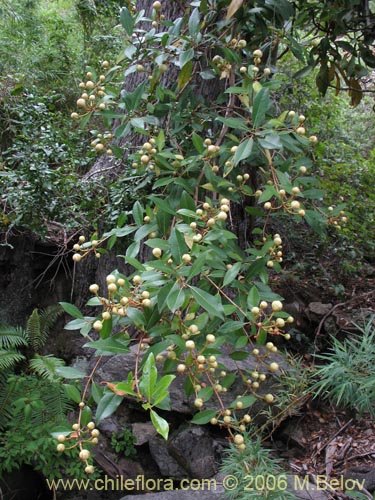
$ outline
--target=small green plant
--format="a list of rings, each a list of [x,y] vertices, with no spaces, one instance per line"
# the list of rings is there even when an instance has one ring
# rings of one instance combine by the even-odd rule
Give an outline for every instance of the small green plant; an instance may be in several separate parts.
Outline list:
[[[19,468],[24,464],[29,464],[49,478],[61,477],[63,473],[71,477],[80,477],[83,468],[74,460],[69,461],[55,456],[56,444],[55,438],[52,434],[56,427],[61,427],[66,421],[67,414],[71,407],[71,401],[80,397],[78,389],[71,385],[63,383],[58,371],[64,368],[64,361],[51,355],[42,355],[38,354],[46,342],[49,331],[63,310],[58,306],[52,306],[42,311],[34,310],[27,321],[26,328],[7,326],[0,326],[0,475]],[[68,457],[73,458],[73,450],[67,449]]]
[[[375,369],[374,365],[375,349],[375,326],[373,316],[364,326],[356,325],[360,335],[345,339],[343,343],[334,338],[331,350],[328,354],[316,355],[317,358],[326,362],[318,367],[316,374],[317,381],[312,388],[316,396],[320,395],[325,399],[329,399],[337,405],[357,411],[361,415],[367,411],[373,418],[375,414]]]
[[[294,494],[287,489],[288,483],[286,474],[282,469],[278,460],[272,457],[269,451],[262,446],[262,440],[259,435],[253,442],[249,437],[249,434],[244,434],[243,437],[246,446],[244,450],[238,451],[238,447],[232,444],[222,462],[221,473],[224,474],[223,483],[226,490],[223,498],[230,500],[264,499],[275,500],[292,500],[296,498]]]
[[[122,454],[127,457],[136,457],[136,450],[134,446],[136,438],[130,429],[124,428],[121,433],[112,433],[111,440],[111,445],[114,450],[117,454]]]

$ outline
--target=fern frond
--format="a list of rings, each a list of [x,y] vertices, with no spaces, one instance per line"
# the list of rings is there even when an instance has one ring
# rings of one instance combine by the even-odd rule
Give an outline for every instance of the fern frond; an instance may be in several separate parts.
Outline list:
[[[38,350],[41,344],[43,336],[42,331],[41,333],[40,317],[37,309],[34,309],[32,313],[29,317],[27,321],[26,327],[26,331],[28,338],[29,343],[35,352]]]
[[[34,309],[27,322],[26,331],[28,335],[29,342],[34,351],[37,352],[44,346],[52,327],[60,315],[64,312],[60,305],[52,305],[38,312],[38,310]]]
[[[8,379],[5,374],[0,374],[0,429],[5,428],[8,424],[13,415],[12,409],[13,393],[14,383]]]
[[[0,325],[0,348],[7,349],[12,349],[21,346],[27,345],[27,335],[25,331],[21,327],[17,327],[5,325]]]
[[[8,350],[0,349],[0,372],[8,369],[13,367],[16,364],[25,359],[26,358],[22,354],[17,351],[13,350]]]
[[[40,318],[41,329],[45,334],[47,336],[57,320],[64,312],[63,308],[58,304],[52,305],[44,309],[39,312]]]
[[[54,357],[53,355],[47,355],[43,356],[37,355],[32,359],[30,360],[29,365],[32,371],[41,377],[47,379],[52,380],[56,378],[56,368],[60,367],[65,365],[65,363],[62,359]]]

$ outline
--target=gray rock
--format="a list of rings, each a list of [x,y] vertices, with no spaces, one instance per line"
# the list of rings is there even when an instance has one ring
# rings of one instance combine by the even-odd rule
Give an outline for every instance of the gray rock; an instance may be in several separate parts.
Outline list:
[[[157,434],[156,430],[152,422],[147,422],[143,423],[136,423],[132,424],[132,432],[136,439],[135,446],[140,446],[144,444],[149,442],[151,438],[155,437]]]
[[[199,479],[208,478],[212,477],[217,471],[217,465],[216,463],[217,455],[214,442],[207,429],[197,426],[192,425],[187,427],[180,427],[169,439],[167,445],[168,452],[187,473],[191,477]]]
[[[149,443],[150,453],[152,457],[158,466],[159,469],[162,476],[169,477],[178,480],[185,478],[189,475],[187,473],[179,464],[169,453],[167,447],[167,442],[161,437],[158,435],[150,439]]]
[[[103,357],[103,359],[99,367],[96,372],[95,376],[101,380],[104,381],[116,382],[126,380],[128,372],[135,369],[137,346],[133,345],[130,349],[129,353]],[[94,358],[93,362],[96,362],[97,358]]]
[[[331,303],[326,304],[319,302],[310,302],[308,306],[309,311],[317,316],[321,317],[327,314],[331,311],[332,307]]]
[[[344,478],[347,480],[353,480],[359,482],[360,484],[364,484],[364,488],[371,492],[375,492],[375,467],[368,465],[362,465],[347,469],[344,474]]]

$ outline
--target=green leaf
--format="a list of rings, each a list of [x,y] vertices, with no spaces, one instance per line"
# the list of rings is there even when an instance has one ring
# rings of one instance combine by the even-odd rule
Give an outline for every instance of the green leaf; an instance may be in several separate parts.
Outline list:
[[[64,384],[64,390],[69,399],[77,403],[80,403],[82,399],[81,394],[75,386],[68,384]]]
[[[176,284],[176,288],[171,290],[167,298],[167,307],[168,307],[170,311],[174,313],[179,307],[181,307],[185,300],[185,291],[183,288],[179,288],[177,282]]]
[[[172,256],[175,263],[178,264],[182,261],[182,255],[187,253],[188,249],[183,234],[178,231],[177,227],[174,227],[172,231],[169,239],[169,243],[171,251]]]
[[[216,417],[217,412],[215,410],[211,410],[207,409],[200,412],[194,415],[193,420],[192,418],[191,423],[199,425],[202,425],[208,423],[212,418]]]
[[[241,161],[248,158],[251,155],[253,147],[253,142],[254,142],[252,138],[251,138],[244,140],[238,147],[234,155],[233,162],[235,166]]]
[[[194,132],[192,135],[192,141],[195,148],[199,154],[202,154],[204,152],[205,148],[203,140],[198,134]]]
[[[80,318],[80,319],[84,318],[83,314],[81,312],[75,305],[65,302],[59,302],[59,303],[66,313],[75,318]]]
[[[160,314],[162,312],[167,303],[167,299],[171,290],[175,285],[176,284],[172,283],[169,282],[161,288],[160,289],[157,296],[157,303]]]
[[[128,340],[122,342],[113,338],[106,338],[86,343],[83,347],[88,348],[97,349],[95,350],[101,351],[101,354],[106,352],[110,353],[121,354],[128,353],[129,351],[128,345],[130,341]]]
[[[226,118],[222,117],[218,116],[220,117],[216,117],[216,120],[226,125],[230,128],[237,129],[242,131],[249,132],[250,130],[248,126],[246,124],[246,120],[241,118]]]
[[[150,412],[151,420],[157,432],[166,440],[168,439],[169,427],[169,426],[168,422],[157,414],[154,410],[150,410]]]
[[[222,304],[219,299],[215,296],[201,289],[194,286],[188,286],[194,298],[197,302],[197,304],[207,311],[211,316],[218,317],[223,319],[224,315],[224,310]]]
[[[68,379],[76,379],[83,378],[87,376],[86,374],[72,367],[57,367],[55,371],[57,375],[63,378]]]
[[[90,407],[86,405],[83,409],[81,413],[81,426],[84,427],[91,421],[92,421],[92,412]]]
[[[247,304],[250,310],[252,307],[256,307],[258,306],[260,302],[260,298],[258,290],[254,285],[250,290],[247,297]]]
[[[261,147],[265,149],[282,149],[283,146],[279,135],[277,134],[268,134],[263,138],[259,138],[258,141]]]
[[[101,299],[98,297],[93,297],[87,301],[86,304],[88,306],[101,306],[102,304]]]
[[[99,403],[97,407],[95,419],[96,424],[98,424],[104,419],[112,415],[116,411],[118,407],[121,403],[123,399],[123,397],[116,394],[111,391],[105,392]]]
[[[150,353],[143,367],[143,372],[140,380],[139,387],[140,391],[146,398],[149,403],[151,403],[154,389],[156,384],[157,376],[157,369],[155,363],[155,359],[153,353]]]
[[[179,73],[178,78],[178,90],[181,90],[189,81],[192,75],[193,66],[193,62],[192,61],[188,61],[182,68]]]
[[[246,359],[249,355],[249,352],[245,351],[235,351],[229,355],[231,359],[238,361]]]
[[[194,49],[192,48],[189,49],[181,53],[179,59],[179,63],[181,68],[184,67],[187,62],[191,61],[194,57]]]
[[[199,31],[200,27],[200,16],[198,8],[195,8],[192,12],[189,19],[188,24],[189,33],[192,38],[196,37]]]
[[[120,11],[120,21],[127,34],[130,36],[133,34],[134,24],[135,26],[135,20],[132,16],[127,8],[128,7],[122,7]]]
[[[249,395],[250,396],[246,396],[240,397],[236,399],[231,403],[230,408],[235,408],[237,402],[240,401],[243,403],[243,408],[247,408],[254,404],[254,403],[257,399],[255,396]]]
[[[229,284],[233,281],[240,271],[241,267],[241,262],[236,262],[225,274],[223,282],[223,286],[225,286]]]
[[[112,317],[110,317],[110,318],[103,321],[102,322],[102,328],[100,331],[100,335],[101,339],[106,339],[111,335],[112,331]]]
[[[144,209],[139,201],[136,201],[134,205],[133,206],[132,214],[135,222],[138,226],[141,226],[143,223],[143,215]]]
[[[155,388],[154,389],[152,399],[152,405],[157,406],[164,400],[169,396],[168,388],[172,382],[176,377],[175,375],[165,375],[158,381]]]
[[[252,113],[252,117],[253,127],[257,128],[263,123],[265,119],[266,113],[270,105],[269,93],[268,89],[263,88],[255,95]]]

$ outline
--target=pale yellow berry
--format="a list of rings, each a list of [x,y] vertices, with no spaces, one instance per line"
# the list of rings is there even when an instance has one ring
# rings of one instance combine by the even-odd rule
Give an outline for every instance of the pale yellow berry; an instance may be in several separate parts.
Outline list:
[[[197,408],[202,408],[204,404],[203,400],[200,398],[196,398],[194,402],[194,406]]]
[[[117,285],[114,283],[109,283],[107,288],[110,293],[113,293],[117,291]]]
[[[266,394],[264,398],[265,401],[270,404],[271,403],[274,401],[274,396],[271,394]]]
[[[79,458],[84,461],[89,459],[91,455],[91,454],[89,450],[85,449],[82,449],[79,454]]]
[[[278,363],[274,362],[269,365],[269,368],[271,372],[277,372],[275,371],[279,370],[279,366]]]
[[[280,328],[283,328],[285,326],[285,322],[284,319],[280,318],[277,318],[276,321],[276,326]]]
[[[187,264],[191,262],[191,258],[190,254],[183,254],[181,259],[183,263]]]
[[[185,345],[187,349],[192,350],[195,348],[195,342],[191,340],[189,340],[185,342]]]
[[[281,302],[277,300],[275,301],[273,301],[271,306],[273,311],[276,312],[281,311],[283,307]]]
[[[92,284],[91,286],[90,284],[89,291],[92,293],[96,294],[99,290],[99,286],[96,284]]]
[[[218,220],[222,220],[222,221],[226,220],[228,216],[226,212],[222,211],[218,213],[217,218]]]
[[[177,372],[180,373],[184,373],[186,369],[186,365],[184,364],[178,364],[176,370],[177,368]]]
[[[209,343],[213,343],[217,340],[216,339],[215,335],[211,334],[207,334],[206,337],[207,342]]]
[[[98,320],[93,323],[93,329],[97,331],[100,331],[103,327],[103,325],[101,321]]]
[[[75,253],[72,258],[74,262],[80,262],[82,258],[82,255],[81,255],[77,253]]]
[[[237,445],[243,444],[244,443],[244,439],[242,435],[238,434],[234,436],[234,443]]]
[[[63,452],[65,449],[65,445],[61,443],[57,445],[56,450],[59,452]]]
[[[152,252],[153,256],[157,258],[160,258],[162,254],[162,250],[159,248],[157,247],[152,250]]]

